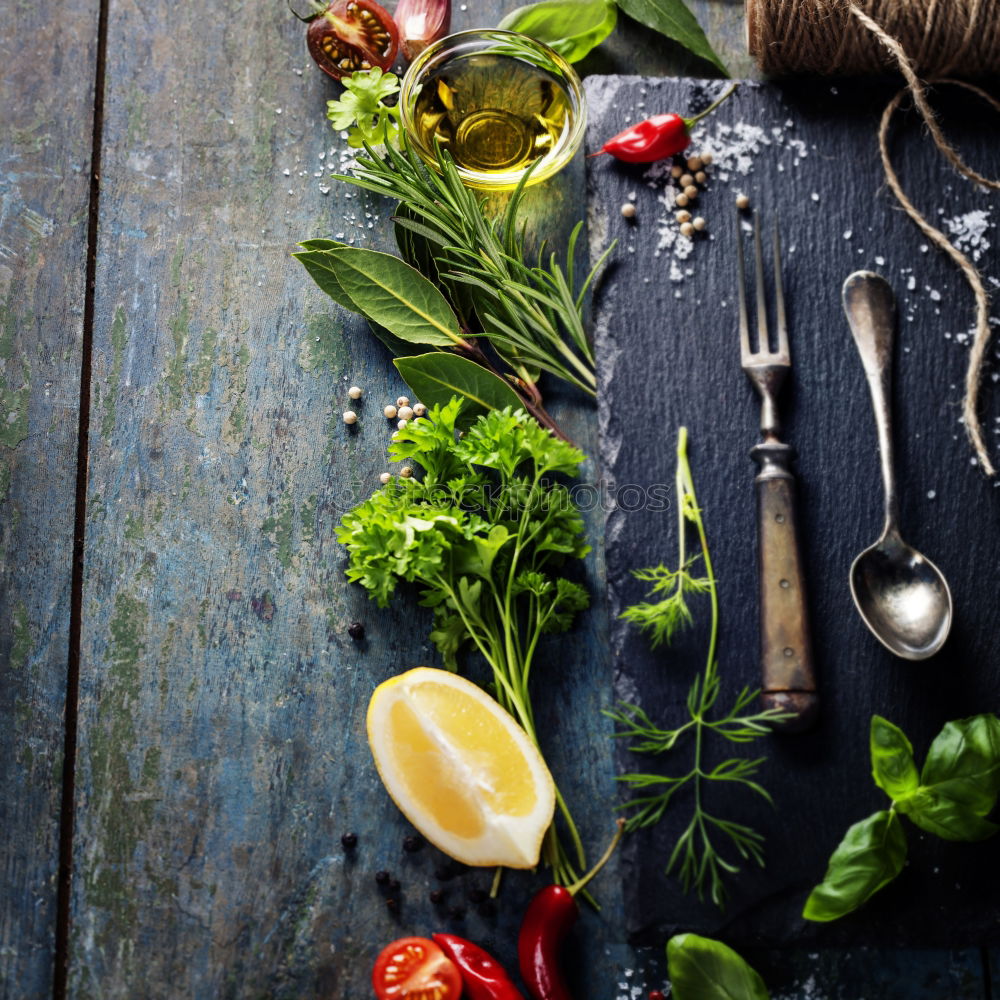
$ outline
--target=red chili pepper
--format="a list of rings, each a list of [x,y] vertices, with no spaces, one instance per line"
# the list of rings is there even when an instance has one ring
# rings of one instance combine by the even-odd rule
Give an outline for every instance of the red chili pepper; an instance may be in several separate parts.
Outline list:
[[[524,916],[518,939],[518,951],[520,972],[534,1000],[573,1000],[562,975],[558,962],[560,947],[568,932],[576,921],[579,913],[575,894],[587,884],[605,864],[619,841],[624,830],[624,820],[618,820],[618,829],[607,850],[591,871],[571,886],[550,885],[539,891],[532,900]]]
[[[471,1000],[524,1000],[522,995],[498,961],[477,945],[456,935],[439,933],[431,935],[434,941],[459,969],[467,997]]]
[[[608,153],[622,161],[633,163],[649,163],[680,153],[691,143],[690,131],[695,124],[713,111],[737,89],[738,84],[734,84],[727,92],[701,113],[691,118],[685,118],[675,113],[656,115],[626,129],[607,141],[602,148],[590,156]]]

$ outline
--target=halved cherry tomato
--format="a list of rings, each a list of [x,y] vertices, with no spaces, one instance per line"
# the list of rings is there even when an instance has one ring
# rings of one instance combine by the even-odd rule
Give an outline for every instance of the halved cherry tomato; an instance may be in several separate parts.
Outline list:
[[[338,79],[359,70],[367,70],[377,66],[384,70],[390,69],[396,57],[399,41],[398,31],[392,16],[374,0],[333,0],[322,12],[310,20],[307,35],[307,42],[310,53],[321,69],[333,78]]]
[[[461,974],[456,966],[432,940],[419,937],[406,937],[393,942],[380,953],[375,963],[372,976],[373,986],[378,1000],[458,1000],[462,990]]]

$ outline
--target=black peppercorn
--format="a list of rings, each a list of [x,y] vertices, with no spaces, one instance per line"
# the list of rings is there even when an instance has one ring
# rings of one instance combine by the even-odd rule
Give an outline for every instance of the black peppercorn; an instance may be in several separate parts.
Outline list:
[[[420,850],[422,843],[422,839],[416,835],[409,835],[403,838],[402,847],[405,852],[412,853]]]
[[[398,879],[394,879],[388,883],[388,890],[394,894],[400,893],[401,885]]]
[[[429,897],[431,902],[436,905],[439,905],[444,902],[445,894],[443,890],[439,889],[435,889],[430,892]]]
[[[352,832],[342,834],[341,841],[342,846],[346,849],[353,849],[357,844],[358,839],[356,833]]]
[[[356,621],[350,624],[347,630],[349,635],[353,640],[358,641],[363,640],[365,636],[365,629],[362,623]]]
[[[380,870],[375,873],[375,880],[378,885],[386,885],[390,879],[390,873],[384,870]]]

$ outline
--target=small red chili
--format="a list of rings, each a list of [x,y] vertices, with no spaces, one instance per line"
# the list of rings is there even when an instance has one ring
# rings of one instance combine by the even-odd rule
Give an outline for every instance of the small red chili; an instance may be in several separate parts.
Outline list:
[[[709,107],[694,117],[685,118],[675,113],[657,115],[631,126],[610,139],[592,156],[608,153],[621,161],[633,163],[649,163],[675,155],[687,148],[691,140],[690,131],[697,122],[712,112],[737,89],[738,83],[734,85]]]
[[[458,968],[462,978],[466,996],[471,1000],[524,1000],[522,995],[498,961],[481,948],[473,943],[455,935],[439,933],[432,935],[433,940]]]
[[[590,871],[571,886],[550,885],[539,891],[529,905],[522,922],[518,942],[519,969],[533,1000],[573,1000],[559,967],[559,952],[561,944],[578,917],[579,912],[575,896],[597,873],[606,863],[620,840],[624,830],[624,820],[619,820],[616,833],[605,853]]]

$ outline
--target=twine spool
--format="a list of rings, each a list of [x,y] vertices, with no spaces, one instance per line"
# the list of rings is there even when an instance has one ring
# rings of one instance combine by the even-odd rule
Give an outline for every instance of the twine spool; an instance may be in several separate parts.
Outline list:
[[[953,76],[972,78],[1000,72],[1000,4],[995,0],[795,0],[746,0],[749,51],[766,75],[797,73],[854,76],[880,74],[897,68],[897,60],[855,13],[860,11],[900,45],[916,75],[926,78]]]
[[[887,140],[892,118],[908,93],[921,116],[938,150],[961,175],[978,185],[1000,190],[1000,181],[986,178],[969,167],[944,137],[925,92],[928,85],[961,86],[1000,112],[1000,102],[981,89],[955,77],[972,78],[1000,73],[1000,0],[746,0],[748,47],[764,74],[776,76],[798,73],[860,76],[899,71],[907,84],[888,104],[881,118],[878,140],[887,183],[902,207],[924,234],[958,266],[975,296],[975,329],[966,377],[963,413],[966,429],[982,470],[991,477],[997,473],[987,450],[978,415],[978,396],[982,367],[990,339],[989,300],[982,278],[973,263],[939,230],[928,221],[903,191],[891,162]]]

